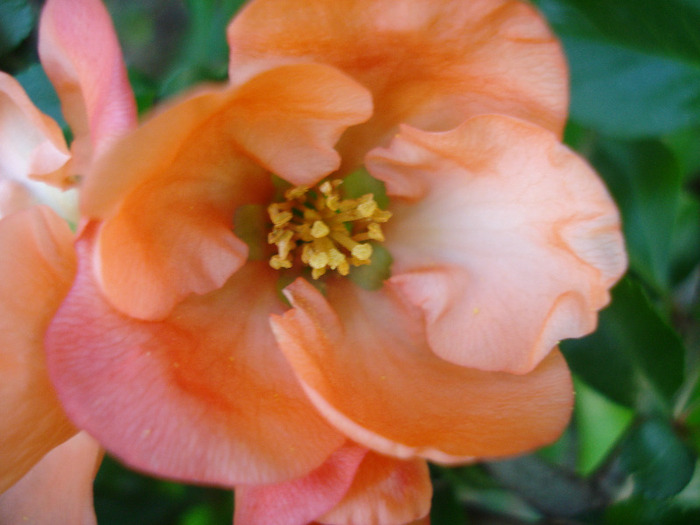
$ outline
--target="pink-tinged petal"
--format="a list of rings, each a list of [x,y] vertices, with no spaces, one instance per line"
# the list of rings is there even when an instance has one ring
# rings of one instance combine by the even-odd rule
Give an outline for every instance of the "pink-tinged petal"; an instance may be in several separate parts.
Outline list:
[[[55,317],[46,337],[47,357],[51,377],[67,413],[77,425],[91,433],[104,447],[134,468],[170,478],[223,485],[273,483],[304,475],[318,466],[345,440],[313,410],[276,345],[268,324],[268,314],[285,309],[275,291],[276,273],[263,262],[246,264],[221,290],[182,302],[167,319],[157,322],[144,322],[119,314],[101,295],[90,273],[89,248],[91,229],[77,242],[80,265],[75,285]]]
[[[0,496],[0,524],[55,525],[96,525],[96,519],[93,507],[93,481],[102,457],[102,451],[97,442],[85,433],[81,432],[51,451],[18,482]]]
[[[389,283],[379,291],[364,291],[341,279],[329,284],[326,299],[304,279],[298,279],[284,290],[295,308],[280,316],[273,316],[273,329],[277,340],[309,397],[322,414],[352,440],[382,453],[402,458],[420,457],[446,463],[521,453],[553,441],[566,426],[571,410],[573,391],[566,363],[558,351],[554,351],[528,375],[518,375],[465,368],[440,359],[427,345],[420,310],[402,300]]]
[[[370,451],[364,458],[358,470],[352,485],[343,500],[330,512],[317,520],[325,525],[403,525],[425,517],[429,513],[432,494],[432,486],[426,461],[418,459],[404,461],[379,455]]]
[[[348,444],[336,451],[319,467],[304,477],[274,485],[242,486],[237,487],[235,493],[235,509],[234,524],[239,525],[306,525],[329,511],[343,500],[354,481],[357,470],[368,451],[364,448],[356,445]]]
[[[428,339],[434,351],[448,361],[485,370],[525,373],[534,368],[561,339],[581,336],[595,329],[598,311],[609,302],[609,289],[625,270],[626,260],[618,213],[600,179],[582,159],[558,142],[554,134],[523,121],[495,115],[473,118],[449,133],[428,133],[405,127],[389,148],[368,154],[368,169],[378,178],[385,181],[392,200],[393,219],[386,225],[386,246],[394,258],[391,282],[426,313]]]
[[[70,157],[61,129],[52,119],[39,111],[31,101],[19,83],[12,76],[0,71],[0,180],[10,180],[23,185],[31,184],[30,178],[42,180],[60,187],[67,187],[69,183],[66,165]]]
[[[42,64],[60,99],[64,116],[71,128],[74,138],[72,146],[74,173],[84,174],[94,153],[105,147],[114,137],[136,125],[136,105],[128,79],[119,44],[108,12],[100,0],[48,0],[42,12],[39,33],[39,52]]]
[[[75,257],[72,247],[72,233],[62,220],[45,207],[35,207],[26,211],[13,214],[0,221],[0,273],[3,277],[0,281],[0,414],[0,492],[20,478],[47,452],[73,435],[75,430],[64,414],[49,379],[45,363],[43,337],[51,319],[70,287],[75,270]]]
[[[154,117],[140,128],[119,141],[107,153],[99,158],[83,189],[81,206],[85,215],[107,219],[99,234],[97,269],[101,285],[111,302],[120,310],[141,319],[161,319],[178,302],[191,293],[203,294],[218,288],[247,260],[247,246],[232,233],[234,212],[241,204],[268,203],[273,190],[267,169],[293,181],[316,180],[338,167],[340,160],[333,146],[345,127],[369,116],[370,100],[364,89],[331,67],[310,64],[286,67],[260,75],[240,88],[198,91]]]
[[[232,82],[239,83],[262,71],[281,64],[312,61],[330,64],[344,71],[371,90],[375,104],[375,115],[368,125],[349,131],[341,143],[341,150],[357,160],[373,146],[390,137],[401,121],[428,130],[449,130],[470,116],[481,113],[504,113],[531,121],[561,134],[566,119],[568,100],[567,68],[561,48],[541,16],[528,3],[511,0],[298,0],[253,0],[245,7],[229,26],[228,39],[231,50],[229,75]]]

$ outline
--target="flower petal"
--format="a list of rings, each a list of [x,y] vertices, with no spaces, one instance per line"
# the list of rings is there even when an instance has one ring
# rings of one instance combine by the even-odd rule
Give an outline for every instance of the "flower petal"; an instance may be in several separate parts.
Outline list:
[[[70,157],[61,129],[52,119],[39,111],[31,101],[19,83],[8,74],[0,72],[0,181],[7,180],[27,186],[31,194],[39,186],[45,186],[30,179],[33,178],[63,186],[67,176],[66,165]]]
[[[555,439],[566,425],[570,414],[573,392],[567,365],[557,350],[528,375],[518,375],[469,369],[441,360],[426,346],[421,311],[401,300],[389,283],[380,291],[364,291],[341,279],[329,284],[327,299],[305,280],[299,279],[284,290],[295,308],[281,316],[273,316],[273,329],[277,340],[309,397],[322,414],[351,439],[379,452],[402,458],[418,456],[441,462],[452,462],[514,454],[533,449]]]
[[[358,0],[329,2],[325,0],[253,0],[245,7],[229,26],[228,39],[231,50],[229,75],[233,83],[241,83],[261,71],[286,63],[315,61],[336,66],[370,89],[374,98],[375,115],[368,125],[349,132],[343,139],[341,150],[358,159],[373,146],[390,137],[400,122],[409,123],[422,129],[441,130],[451,129],[470,116],[481,113],[503,113],[527,119],[561,134],[566,119],[568,100],[567,70],[562,50],[541,16],[526,2],[506,0]]]
[[[42,64],[61,101],[64,116],[73,133],[74,173],[84,173],[95,150],[102,148],[117,135],[133,127],[136,123],[136,104],[128,79],[119,44],[108,12],[100,0],[48,0],[42,12],[39,33],[39,52]]]
[[[360,465],[352,485],[342,501],[330,512],[317,520],[326,525],[403,525],[426,516],[429,512],[432,494],[432,487],[426,461],[418,459],[403,461],[369,452]]]
[[[525,373],[534,368],[561,339],[581,336],[595,329],[598,310],[609,302],[608,290],[625,270],[626,260],[618,213],[602,182],[584,161],[558,142],[554,135],[529,123],[491,114],[471,119],[452,132],[428,133],[406,127],[387,150],[376,150],[368,155],[368,167],[372,174],[386,183],[394,215],[385,228],[386,246],[394,258],[392,283],[425,312],[430,345],[437,354],[452,362],[485,370]]]
[[[13,214],[0,221],[0,300],[0,435],[0,492],[22,477],[44,454],[73,435],[75,430],[64,414],[49,380],[45,363],[43,336],[53,315],[69,289],[75,270],[75,257],[72,246],[72,234],[64,222],[47,208],[37,206],[26,211]]]
[[[171,478],[222,485],[272,483],[303,475],[320,465],[345,439],[328,425],[309,404],[274,341],[268,325],[268,314],[285,309],[275,291],[276,273],[264,263],[250,263],[236,273],[222,290],[181,303],[166,320],[155,322],[138,321],[119,314],[103,299],[90,273],[89,242],[92,232],[86,229],[86,237],[77,242],[81,264],[76,283],[55,318],[46,336],[47,356],[52,379],[67,413],[78,426],[87,430],[110,451],[135,468]]]
[[[235,510],[234,523],[244,525],[306,525],[336,506],[344,497],[351,486],[357,470],[368,451],[364,447],[348,444],[336,451],[319,467],[305,477],[273,485],[251,486],[238,486],[235,492]]]
[[[93,481],[102,457],[102,451],[96,441],[82,431],[50,452],[24,476],[21,480],[0,496],[0,523],[7,524],[51,525],[63,525],[67,523],[74,525],[93,525],[97,523],[93,507],[93,496],[92,489]]]
[[[145,319],[163,318],[177,302],[193,292],[202,294],[218,288],[247,260],[247,246],[232,233],[235,208],[243,204],[268,203],[273,190],[267,169],[295,182],[320,178],[339,166],[339,159],[333,145],[346,126],[368,117],[370,100],[365,90],[331,67],[310,64],[284,67],[264,74],[235,89],[199,91],[161,113],[122,140],[98,160],[83,190],[82,210],[89,216],[107,219],[99,235],[98,275],[102,288],[115,307],[129,315]]]

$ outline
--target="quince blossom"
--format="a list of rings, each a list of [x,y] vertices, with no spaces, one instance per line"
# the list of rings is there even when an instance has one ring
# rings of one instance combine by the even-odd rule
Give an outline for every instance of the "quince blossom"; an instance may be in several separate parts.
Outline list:
[[[3,415],[0,431],[0,493],[0,523],[94,523],[92,504],[92,481],[103,452],[93,439],[70,424],[59,403],[46,371],[43,335],[71,285],[77,267],[72,234],[67,222],[77,223],[76,176],[87,170],[92,157],[117,135],[135,124],[135,104],[110,18],[100,2],[93,0],[48,0],[42,15],[40,29],[40,55],[44,69],[55,87],[75,139],[69,152],[59,125],[35,107],[17,81],[5,73],[0,73],[0,267],[3,277],[0,290],[0,405]]]
[[[566,70],[559,45],[531,6],[514,0],[390,1],[252,0],[229,27],[231,85],[222,88],[203,87],[170,104],[105,149],[90,166],[81,194],[81,212],[87,219],[76,243],[78,266],[76,280],[50,325],[45,342],[51,377],[69,418],[128,464],[159,476],[236,487],[236,520],[241,523],[407,523],[427,515],[431,492],[426,460],[452,464],[525,452],[555,440],[569,420],[573,394],[568,369],[556,346],[560,339],[588,334],[626,264],[617,210],[591,167],[559,142],[566,115]],[[376,290],[361,289],[350,278],[380,250],[381,244],[393,260],[390,277]],[[343,192],[344,180],[364,169],[385,187],[389,207],[381,209],[378,193],[355,197]]]

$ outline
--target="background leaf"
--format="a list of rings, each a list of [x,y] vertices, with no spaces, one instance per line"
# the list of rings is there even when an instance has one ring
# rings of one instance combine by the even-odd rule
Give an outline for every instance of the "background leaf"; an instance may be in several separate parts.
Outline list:
[[[562,348],[573,371],[592,386],[615,402],[645,411],[663,410],[667,412],[671,410],[672,399],[684,380],[684,348],[678,336],[660,316],[650,303],[640,286],[628,278],[620,282],[613,291],[613,303],[600,315],[600,326],[595,333],[583,339],[562,342]]]

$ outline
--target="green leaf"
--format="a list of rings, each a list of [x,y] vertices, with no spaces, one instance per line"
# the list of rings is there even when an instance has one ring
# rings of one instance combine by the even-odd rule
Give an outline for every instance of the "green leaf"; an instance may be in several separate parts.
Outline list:
[[[624,231],[632,268],[657,290],[664,292],[670,288],[672,260],[672,246],[682,190],[682,175],[674,155],[659,141],[642,141],[629,143],[607,140],[600,142],[592,161],[603,176],[622,212]]]
[[[700,124],[700,68],[669,58],[651,55],[614,44],[577,37],[562,36],[571,71],[571,119],[608,135],[623,138],[647,137],[671,132]]]
[[[608,525],[686,525],[700,523],[700,509],[671,504],[667,501],[649,500],[639,497],[634,497],[612,505],[606,510],[604,523]]]
[[[634,412],[609,400],[579,380],[575,380],[576,400],[576,406],[574,414],[579,445],[577,472],[584,476],[588,475],[602,464],[629,426],[634,418]]]
[[[35,64],[16,75],[16,79],[23,87],[32,101],[40,110],[48,115],[58,122],[61,127],[65,128],[68,127],[63,118],[59,99],[53,87],[40,64]]]
[[[0,4],[0,56],[6,54],[20,44],[30,33],[34,25],[34,13],[26,0],[3,0]]]
[[[588,384],[612,400],[625,406],[638,408],[646,412],[653,412],[660,409],[670,413],[673,398],[683,380],[684,366],[684,347],[678,335],[661,317],[651,304],[640,286],[630,278],[626,278],[614,288],[612,304],[601,313],[599,328],[595,333],[583,339],[562,342],[562,348],[573,371]]]
[[[672,428],[666,421],[657,418],[645,422],[635,428],[625,441],[623,445],[620,458],[624,467],[630,474],[634,482],[635,493],[654,499],[662,499],[670,497],[680,492],[692,478],[695,466],[695,458],[686,446],[675,434]]]
[[[646,51],[652,54],[662,55],[700,65],[700,10],[681,0],[614,0],[563,0],[566,4],[575,7],[578,11],[598,34],[600,38],[623,44],[634,49]]]
[[[564,45],[571,72],[571,118],[586,126],[616,137],[627,138],[648,137],[700,124],[700,32],[700,10],[693,4],[680,0],[659,1],[651,0],[540,0],[539,4],[549,19]]]
[[[556,517],[571,517],[601,506],[606,497],[583,479],[571,473],[539,459],[535,456],[527,456],[509,460],[489,463],[484,466],[492,475],[506,487],[514,491],[534,507],[546,515]]]

